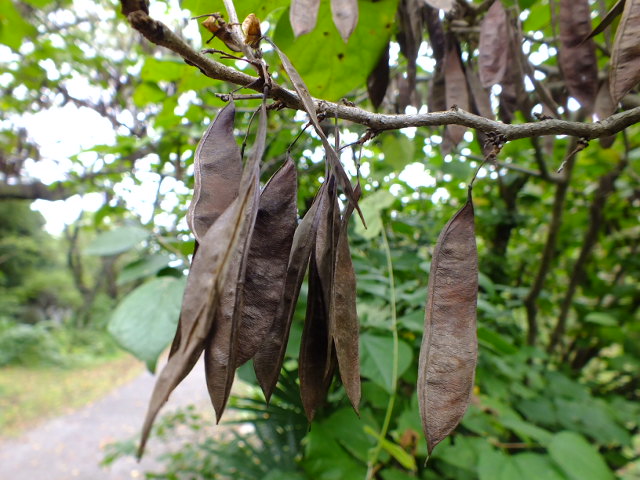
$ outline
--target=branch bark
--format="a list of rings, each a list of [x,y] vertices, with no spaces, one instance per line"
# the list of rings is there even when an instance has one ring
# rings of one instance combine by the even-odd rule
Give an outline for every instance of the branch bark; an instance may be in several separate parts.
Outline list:
[[[342,105],[318,99],[314,99],[318,113],[322,113],[365,126],[374,131],[394,130],[408,127],[439,126],[454,124],[465,126],[485,132],[493,132],[503,135],[508,140],[546,135],[566,135],[588,139],[598,138],[613,135],[640,121],[640,106],[617,114],[599,122],[588,123],[551,119],[514,125],[488,119],[457,108],[446,111],[411,115],[394,115],[373,113],[360,108]],[[136,1],[121,0],[123,12],[129,12],[127,18],[132,27],[137,30],[151,42],[169,49],[182,57],[185,62],[198,68],[205,75],[211,78],[250,88],[262,93],[263,81],[257,77],[251,76],[224,65],[197,52],[164,24],[150,17],[145,10],[134,10]],[[305,110],[297,94],[279,85],[274,82],[268,96],[279,101],[287,108]]]

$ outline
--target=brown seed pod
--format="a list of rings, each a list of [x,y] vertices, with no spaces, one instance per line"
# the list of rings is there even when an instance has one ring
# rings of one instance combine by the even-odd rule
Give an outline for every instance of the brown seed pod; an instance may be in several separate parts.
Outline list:
[[[429,452],[455,428],[462,418],[469,403],[472,392],[477,356],[476,312],[478,285],[478,266],[474,227],[474,211],[470,190],[468,201],[445,226],[438,239],[432,259],[428,288],[424,332],[420,351],[417,389],[423,428],[427,441]]]
[[[588,0],[560,0],[560,11],[559,34],[560,42],[558,60],[570,95],[577,99],[587,112],[592,112],[598,88],[598,71],[595,49],[595,44],[592,39],[584,40],[591,31],[591,9]]]
[[[611,57],[611,64],[609,77],[611,96],[616,105],[628,92],[640,82],[640,49],[639,45],[640,31],[640,0],[626,0],[620,23],[617,30]]]
[[[296,229],[294,236],[288,263],[285,284],[274,321],[264,341],[260,346],[254,358],[254,368],[257,379],[268,402],[276,385],[279,373],[283,363],[292,320],[300,290],[315,242],[316,233],[326,197],[327,181],[321,187],[311,206]]]
[[[236,366],[240,366],[253,357],[262,343],[274,320],[284,287],[288,262],[297,221],[296,200],[297,196],[296,171],[293,161],[289,158],[268,182],[262,191],[248,259],[244,285],[245,290],[243,310],[237,338],[237,347]]]

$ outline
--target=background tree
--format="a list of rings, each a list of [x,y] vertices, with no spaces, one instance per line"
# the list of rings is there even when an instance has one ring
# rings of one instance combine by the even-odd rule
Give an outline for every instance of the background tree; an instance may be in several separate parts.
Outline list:
[[[336,383],[312,430],[306,433],[300,405],[285,378],[265,421],[253,418],[263,446],[252,462],[236,461],[250,450],[250,442],[213,447],[209,440],[176,454],[170,468],[216,478],[231,467],[238,478],[278,472],[274,478],[321,478],[375,476],[382,478],[607,478],[637,475],[638,301],[638,136],[637,57],[627,55],[626,44],[637,32],[637,1],[627,0],[617,29],[614,22],[586,43],[585,13],[604,18],[606,2],[529,1],[479,2],[360,1],[357,23],[347,42],[333,24],[329,2],[321,2],[316,28],[296,38],[303,26],[284,0],[237,4],[240,17],[254,13],[264,21],[263,30],[287,54],[308,85],[330,135],[337,117],[342,143],[360,142],[341,156],[351,175],[359,164],[364,193],[361,205],[370,229],[354,225],[351,240],[358,281],[363,397],[360,420],[350,411],[342,388]],[[173,334],[183,283],[176,275],[186,268],[194,245],[183,220],[189,198],[194,150],[206,122],[233,87],[210,77],[246,87],[256,78],[246,62],[196,53],[212,35],[187,17],[225,10],[220,2],[151,2],[148,17],[143,2],[122,2],[130,24],[152,41],[143,40],[118,14],[116,2],[100,7],[36,0],[3,4],[4,20],[0,34],[4,48],[2,148],[2,198],[55,199],[91,192],[105,192],[104,203],[87,225],[111,235],[103,245],[120,245],[115,250],[94,245],[94,254],[122,255],[124,293],[147,280],[125,298],[114,319],[136,318],[140,330],[162,332],[154,339],[120,335],[120,341],[152,365]],[[421,439],[415,385],[425,294],[432,251],[440,228],[466,198],[466,186],[480,166],[474,193],[480,264],[479,335],[480,351],[474,400],[456,434],[437,448],[425,469],[426,443]],[[69,160],[66,178],[48,185],[28,177],[42,161],[27,133],[18,129],[20,115],[70,104],[91,109],[109,120],[115,132],[113,143],[95,146]],[[276,83],[270,94],[282,111],[270,111],[263,178],[278,168],[305,121],[298,96],[282,87],[288,83],[274,51],[263,42],[264,58]],[[321,144],[316,135],[304,135],[291,147],[299,172],[299,211],[304,214],[324,175]],[[239,91],[239,142],[257,105],[255,91]],[[153,215],[140,214],[129,191],[154,182]],[[177,305],[158,311],[141,307],[168,291]],[[289,349],[295,359],[304,314],[301,309],[294,322]],[[196,452],[227,448],[234,454],[204,459]],[[627,89],[613,73],[624,67]],[[250,398],[237,404],[263,412]],[[374,109],[400,116],[374,115]]]

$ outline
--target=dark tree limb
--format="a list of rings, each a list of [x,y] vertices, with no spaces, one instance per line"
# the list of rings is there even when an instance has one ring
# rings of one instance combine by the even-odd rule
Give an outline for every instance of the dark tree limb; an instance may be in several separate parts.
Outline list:
[[[555,256],[557,238],[561,227],[565,201],[574,164],[577,153],[576,147],[578,142],[574,139],[568,147],[570,152],[565,162],[564,173],[562,181],[557,184],[555,194],[551,221],[549,225],[547,236],[542,256],[536,276],[529,292],[524,301],[527,317],[528,332],[527,337],[527,344],[534,345],[537,340],[538,331],[537,312],[537,300],[542,290],[553,260]]]
[[[51,185],[47,185],[41,182],[37,181],[36,182],[20,184],[12,184],[0,183],[0,200],[20,199],[29,200],[33,200],[40,199],[53,201],[58,200],[63,200],[72,196],[78,193],[77,188],[71,187],[63,184],[63,182],[57,182]]]
[[[598,236],[604,217],[604,209],[608,196],[615,191],[615,182],[626,166],[628,162],[625,156],[612,171],[600,178],[590,210],[589,226],[584,237],[579,255],[573,267],[569,283],[561,307],[557,322],[551,336],[548,351],[553,352],[559,344],[565,332],[568,316],[577,287],[584,281],[586,265],[590,255],[597,242]]]
[[[375,131],[394,130],[408,127],[437,126],[457,124],[483,131],[501,134],[508,140],[546,135],[566,135],[588,139],[598,138],[613,135],[640,121],[640,107],[616,114],[599,122],[589,123],[551,119],[514,125],[506,124],[479,116],[457,108],[446,111],[411,115],[394,115],[373,113],[357,107],[347,106],[322,100],[314,99],[318,112],[365,126]],[[121,0],[123,11],[128,13],[127,18],[130,24],[151,42],[169,49],[182,57],[185,62],[200,69],[203,74],[213,79],[229,82],[239,86],[244,86],[262,93],[262,81],[257,77],[251,76],[215,61],[199,53],[173,32],[164,24],[152,18],[143,10],[135,10],[136,1]],[[280,101],[287,108],[304,110],[297,94],[273,82],[269,97]]]

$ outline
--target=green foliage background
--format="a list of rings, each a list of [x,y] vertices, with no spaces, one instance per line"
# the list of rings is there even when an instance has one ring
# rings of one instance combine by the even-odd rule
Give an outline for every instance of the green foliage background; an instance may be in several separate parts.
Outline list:
[[[354,222],[351,243],[358,279],[363,387],[362,418],[350,411],[342,387],[336,382],[316,423],[307,431],[295,387],[295,369],[305,298],[302,294],[291,337],[289,369],[269,409],[251,395],[233,401],[255,428],[255,439],[238,437],[224,446],[209,439],[185,447],[167,460],[165,478],[252,478],[309,479],[364,478],[376,444],[383,448],[374,465],[377,478],[396,480],[415,478],[484,479],[537,478],[594,480],[614,478],[640,478],[640,406],[638,399],[640,356],[639,274],[640,128],[633,125],[607,150],[594,141],[579,155],[570,184],[550,270],[537,301],[537,336],[530,338],[525,305],[544,250],[557,186],[534,175],[508,169],[482,171],[474,189],[481,270],[478,309],[479,362],[473,401],[457,432],[436,448],[427,465],[415,391],[425,298],[431,255],[440,229],[465,200],[467,185],[483,157],[471,133],[452,155],[441,155],[442,129],[410,129],[385,133],[366,144],[360,160],[368,231]],[[5,118],[0,124],[3,182],[28,183],[23,163],[38,160],[37,149],[11,119],[68,104],[92,109],[113,122],[115,143],[91,147],[89,164],[79,152],[65,181],[55,185],[74,195],[106,191],[103,207],[79,220],[85,262],[112,257],[116,265],[118,305],[109,328],[123,346],[144,358],[151,369],[174,333],[176,318],[143,308],[156,295],[166,299],[165,313],[177,310],[193,241],[183,220],[193,182],[190,169],[197,141],[222,101],[213,96],[232,87],[207,78],[165,50],[151,45],[129,28],[113,0],[89,7],[78,2],[45,0],[0,1],[1,87],[0,106]],[[388,40],[396,34],[396,0],[361,1],[359,26],[348,44],[342,43],[322,2],[320,24],[314,32],[294,41],[288,21],[288,1],[237,2],[240,16],[253,12],[270,23],[269,34],[289,56],[316,95],[331,101],[345,96],[367,107],[366,79]],[[52,240],[38,236],[41,221],[35,217],[25,222],[26,240],[3,230],[0,248],[21,252],[12,262],[0,264],[3,311],[28,302],[30,285],[38,283],[38,299],[55,280],[42,274]],[[594,247],[579,278],[559,348],[549,350],[549,342],[588,230],[599,181],[623,160],[628,162],[608,196]],[[203,47],[208,34],[187,21],[188,16],[223,10],[220,1],[185,0],[178,6],[176,2],[153,1],[151,12],[185,33],[195,49]],[[291,149],[299,169],[299,211],[305,210],[321,182],[323,170],[319,140],[307,134]],[[305,121],[288,111],[270,113],[264,180],[282,163],[287,149]],[[553,36],[548,1],[503,2],[523,11],[524,31]],[[172,179],[173,189],[158,189],[154,217],[144,219],[120,185],[132,190],[150,179],[157,183]],[[507,143],[498,160],[530,171],[537,169],[532,141],[527,139]],[[568,138],[542,138],[548,168],[555,172],[568,152]],[[237,125],[239,143],[244,135],[255,103],[242,103]],[[168,420],[164,432],[182,423],[201,429],[199,418],[181,416]],[[365,133],[359,125],[340,125],[345,143]],[[101,93],[101,99],[71,87],[78,77]],[[276,80],[287,80],[272,53],[264,53]],[[398,381],[393,383],[393,329],[398,333]],[[388,434],[378,439],[390,398],[394,398]],[[392,75],[404,72],[406,61],[401,55],[392,65]],[[557,60],[531,42],[550,68]],[[351,169],[360,152],[342,156]],[[416,171],[423,169],[427,180],[415,187]],[[418,75],[428,77],[434,72],[419,62]],[[395,297],[397,325],[392,324],[391,297]],[[390,284],[387,255],[392,259],[394,284]],[[73,305],[78,299],[60,297],[59,303]],[[0,229],[13,225],[4,213]],[[426,83],[419,83],[418,92],[426,99]],[[143,333],[153,327],[153,346]],[[10,212],[13,208],[3,201],[0,210]],[[251,383],[250,368],[241,377]]]

